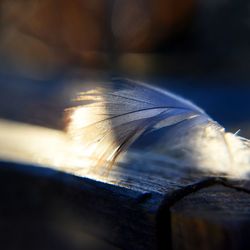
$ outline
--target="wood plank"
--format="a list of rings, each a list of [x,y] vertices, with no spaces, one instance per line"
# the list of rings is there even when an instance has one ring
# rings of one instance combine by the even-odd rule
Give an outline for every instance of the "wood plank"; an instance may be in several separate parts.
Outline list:
[[[232,250],[241,249],[250,249],[250,243],[249,239],[250,231],[250,194],[246,192],[234,189],[221,185],[215,185],[210,187],[204,188],[187,196],[175,203],[171,209],[172,244],[174,250],[190,250],[203,249],[207,250],[228,249]]]
[[[8,248],[12,243],[13,235],[20,234],[15,244],[30,244],[34,247],[39,242],[47,249],[54,249],[47,245],[49,236],[55,244],[66,247],[60,249],[76,249],[74,239],[78,235],[88,235],[106,244],[110,243],[123,249],[158,249],[161,245],[168,246],[169,242],[163,242],[158,236],[163,229],[164,233],[169,226],[168,221],[158,223],[159,211],[166,198],[171,197],[173,192],[181,192],[185,188],[196,188],[201,180],[191,180],[181,183],[180,179],[175,181],[170,179],[154,178],[150,181],[150,176],[144,175],[145,179],[141,181],[141,189],[140,183],[136,183],[136,179],[125,179],[117,184],[108,183],[83,177],[79,177],[55,170],[43,167],[31,166],[6,162],[0,162],[0,194],[2,198],[0,209],[0,226],[1,236],[7,241],[4,249],[23,249],[21,248]],[[41,233],[45,238],[41,239]]]
[[[4,238],[10,240],[6,244],[6,250],[11,242],[13,234],[17,234],[18,229],[21,243],[25,244],[31,239],[31,246],[39,242],[46,244],[46,239],[41,241],[40,234],[34,235],[31,228],[39,228],[47,238],[52,237],[55,244],[64,245],[66,249],[74,249],[74,237],[70,236],[68,230],[81,235],[88,235],[104,244],[109,243],[123,249],[157,249],[161,246],[168,246],[169,242],[166,238],[160,237],[161,231],[165,232],[169,225],[169,221],[160,216],[161,210],[169,209],[164,205],[170,202],[174,196],[180,195],[187,190],[193,191],[213,179],[207,177],[194,175],[181,169],[177,169],[167,163],[167,159],[158,155],[144,153],[142,159],[142,152],[131,152],[113,168],[108,176],[90,174],[84,167],[84,160],[82,166],[76,166],[74,161],[70,161],[66,164],[65,160],[77,157],[68,150],[64,150],[68,145],[62,132],[41,128],[34,126],[1,121],[0,126],[1,130],[0,137],[0,194],[2,198],[2,203],[0,207],[0,223]],[[5,230],[6,225],[14,230]],[[57,235],[67,235],[62,238]],[[46,249],[53,249],[46,245]],[[23,230],[29,227],[29,231]],[[17,226],[16,221],[20,221]]]
[[[203,199],[197,199],[194,216],[195,220],[203,221],[203,214],[196,213],[197,205],[202,212],[205,206],[210,217],[217,216],[217,207],[227,214],[223,217],[230,220],[235,217],[226,213],[231,212],[231,207],[224,204],[233,202],[239,193],[247,196],[241,196],[247,201],[235,204],[235,214],[248,207],[248,194],[227,187],[226,200],[221,198],[222,191],[218,192],[218,196],[213,196],[213,192],[208,192],[206,187],[218,183],[247,190],[248,182],[237,181],[207,176],[171,165],[167,158],[156,154],[137,151],[131,151],[113,168],[108,176],[97,174],[90,174],[83,165],[75,166],[77,156],[67,149],[69,145],[62,132],[29,125],[0,121],[0,194],[2,198],[0,205],[0,239],[4,239],[5,249],[76,249],[112,249],[111,247],[122,249],[181,249],[190,245],[190,233],[205,245],[206,241],[202,233],[208,229],[211,242],[216,241],[219,246],[225,244],[225,239],[218,238],[214,231],[204,221],[204,229],[200,230],[186,214],[186,205],[177,205],[202,191]],[[234,244],[234,231],[231,226],[226,228],[228,240]],[[240,237],[242,229],[248,232],[248,220],[245,216],[246,228],[240,226],[237,232]],[[219,219],[214,222],[216,230],[222,233],[221,223]],[[245,244],[245,238],[239,238],[237,244]],[[205,250],[215,246],[207,244]],[[14,242],[13,235],[19,235]]]

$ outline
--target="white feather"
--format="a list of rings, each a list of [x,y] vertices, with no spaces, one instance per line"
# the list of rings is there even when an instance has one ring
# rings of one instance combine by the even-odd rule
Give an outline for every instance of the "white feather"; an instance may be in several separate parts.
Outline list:
[[[250,166],[250,145],[249,141],[236,135],[225,132],[224,128],[211,119],[204,111],[192,103],[167,91],[144,84],[128,80],[120,80],[117,85],[108,84],[104,87],[85,92],[79,94],[77,98],[79,105],[67,110],[67,114],[69,121],[68,132],[75,141],[82,145],[82,150],[84,154],[92,159],[91,165],[99,167],[112,167],[115,161],[122,151],[126,150],[131,144],[143,136],[148,138],[144,143],[151,150],[166,155],[179,165],[186,167],[197,168],[202,171],[207,171],[214,174],[222,174],[240,177],[247,176]],[[158,134],[157,140],[152,139],[154,134]]]

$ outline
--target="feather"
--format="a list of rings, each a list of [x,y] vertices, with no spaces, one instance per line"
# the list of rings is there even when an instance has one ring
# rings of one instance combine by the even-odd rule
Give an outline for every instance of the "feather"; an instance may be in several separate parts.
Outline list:
[[[82,148],[83,153],[91,159],[91,165],[97,168],[108,169],[113,166],[118,156],[135,142],[143,141],[142,145],[146,146],[147,150],[155,151],[160,154],[165,155],[178,165],[190,168],[196,168],[202,171],[208,171],[215,174],[221,174],[237,176],[246,176],[250,165],[250,145],[249,141],[236,135],[230,133],[226,133],[224,128],[212,119],[200,108],[191,102],[169,92],[146,84],[125,79],[119,80],[119,84],[107,83],[105,87],[101,87],[81,93],[76,97],[77,105],[66,110],[68,123],[67,130],[69,134]]]

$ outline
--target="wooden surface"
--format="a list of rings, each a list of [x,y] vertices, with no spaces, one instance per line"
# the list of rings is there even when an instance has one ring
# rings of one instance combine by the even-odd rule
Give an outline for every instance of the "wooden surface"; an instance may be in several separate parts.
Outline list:
[[[50,169],[12,163],[1,162],[0,167],[0,191],[2,199],[1,209],[1,238],[5,240],[5,249],[54,249],[55,245],[59,249],[86,249],[84,238],[86,234],[91,236],[94,240],[93,245],[97,239],[105,246],[95,249],[111,249],[104,244],[111,244],[122,249],[156,249],[163,246],[170,249],[169,235],[163,238],[164,232],[170,231],[169,224],[166,218],[161,215],[161,207],[168,201],[181,194],[183,187],[191,190],[196,189],[199,184],[197,180],[181,180],[159,177],[154,177],[144,174],[140,177],[143,179],[139,182],[139,176],[133,178],[128,174],[128,178],[116,185],[67,174]],[[14,242],[13,235],[20,235]]]
[[[233,249],[250,249],[250,243],[249,239],[250,233],[250,197],[249,193],[220,185],[214,185],[200,190],[187,196],[175,203],[173,207],[171,207],[171,221],[172,235],[173,249],[189,249],[195,250],[198,249]]]
[[[129,161],[113,170],[109,177],[102,177],[93,179],[68,173],[61,170],[39,166],[2,161],[0,163],[0,194],[2,198],[0,208],[0,238],[5,249],[164,249],[248,249],[248,243],[250,211],[249,207],[250,201],[247,186],[241,186],[239,190],[225,186],[235,185],[239,189],[239,181],[231,182],[223,179],[193,174],[164,165],[164,161],[157,160],[151,157],[151,161],[146,160],[147,164],[140,158],[133,155]]]

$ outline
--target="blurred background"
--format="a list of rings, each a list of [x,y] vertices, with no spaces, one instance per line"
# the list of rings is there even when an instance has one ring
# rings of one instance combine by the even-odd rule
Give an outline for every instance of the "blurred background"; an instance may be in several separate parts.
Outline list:
[[[249,82],[250,78],[250,5],[248,0],[129,0],[17,0],[0,0],[0,117],[56,128],[63,128],[62,115],[64,108],[70,106],[70,100],[78,90],[86,84],[90,84],[96,81],[106,81],[115,76],[131,78],[162,86],[192,100],[203,108],[213,117],[232,131],[241,129],[242,135],[249,136],[248,125],[250,118]]]

